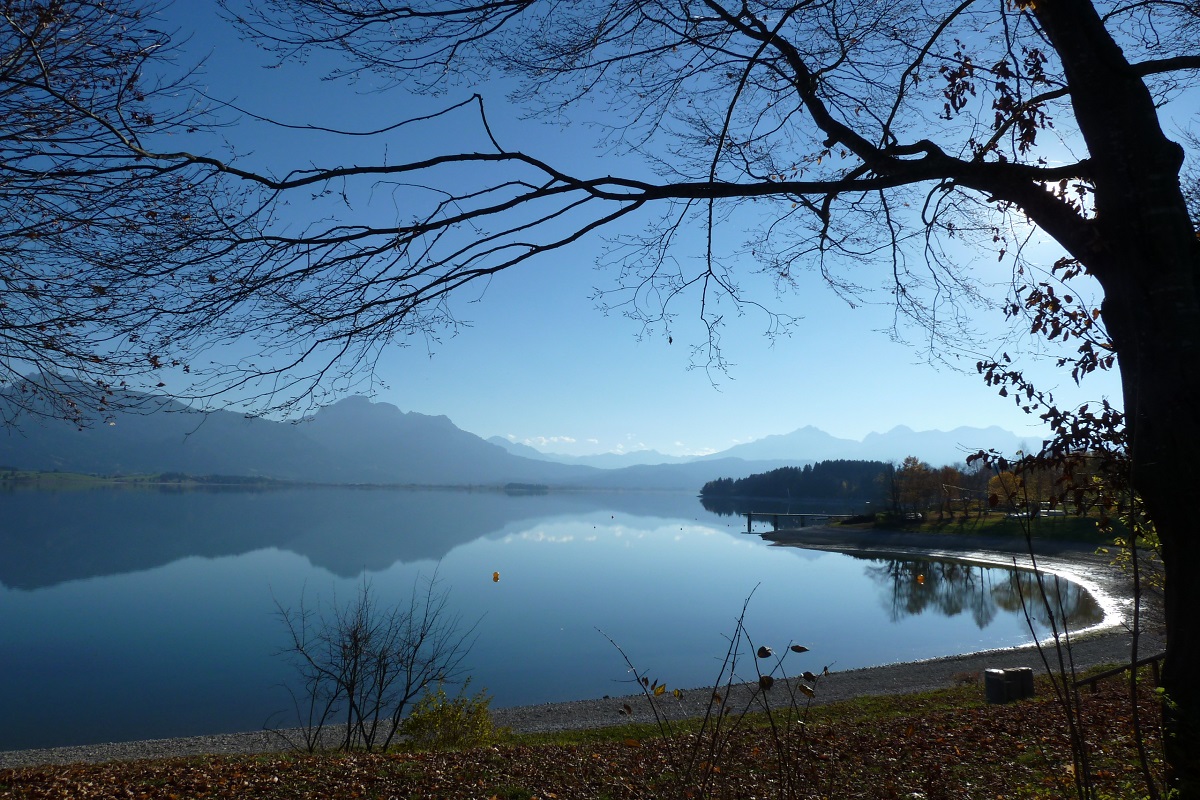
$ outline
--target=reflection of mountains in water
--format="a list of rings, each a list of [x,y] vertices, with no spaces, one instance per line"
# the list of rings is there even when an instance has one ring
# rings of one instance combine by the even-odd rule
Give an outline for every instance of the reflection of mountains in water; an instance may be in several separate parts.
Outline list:
[[[293,487],[267,490],[173,490],[102,488],[79,491],[0,491],[0,512],[6,521],[0,533],[0,584],[28,590],[70,580],[150,569],[191,556],[220,558],[272,547],[300,554],[314,564],[344,577],[385,569],[395,563],[440,559],[453,548],[528,520],[583,514],[603,509],[636,516],[695,518],[705,515],[693,495],[668,493],[596,492],[552,492],[548,494],[509,494],[497,491],[375,489],[335,487]]]
[[[1040,631],[1059,629],[1075,630],[1099,623],[1103,618],[1103,610],[1083,587],[1054,575],[1043,574],[1044,600],[1035,574],[1025,570],[945,561],[866,559],[874,563],[864,571],[880,585],[884,606],[893,621],[930,612],[951,616],[968,613],[979,628],[985,628],[1000,610],[1019,613],[1025,608]],[[1050,609],[1054,611],[1054,623],[1052,627]]]

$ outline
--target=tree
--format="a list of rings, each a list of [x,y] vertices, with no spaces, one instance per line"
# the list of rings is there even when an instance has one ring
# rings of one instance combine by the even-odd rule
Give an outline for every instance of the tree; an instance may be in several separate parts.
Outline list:
[[[915,456],[907,456],[896,471],[896,480],[899,485],[899,499],[904,508],[916,513],[924,513],[931,507],[940,492],[940,486],[937,480],[937,475],[929,464],[922,461]]]
[[[996,473],[988,482],[987,491],[990,498],[995,497],[995,504],[1005,509],[1025,506],[1024,499],[1021,494],[1021,486],[1020,479],[1010,470]]]
[[[965,485],[968,481],[963,465],[943,465],[938,472],[937,480],[940,486],[938,513],[940,522],[948,513],[953,520],[954,514],[954,502],[960,502],[963,510],[964,522],[967,518],[970,500],[970,491]]]
[[[1171,785],[1185,797],[1200,796],[1200,688],[1188,679],[1200,663],[1199,586],[1187,573],[1200,559],[1200,539],[1192,535],[1187,464],[1200,444],[1200,373],[1191,368],[1200,347],[1200,260],[1195,187],[1181,185],[1186,152],[1163,128],[1188,122],[1173,114],[1199,64],[1200,14],[1195,5],[1162,0],[1126,4],[1088,0],[828,3],[617,0],[581,3],[309,0],[225,0],[230,16],[285,58],[325,49],[345,58],[338,77],[369,75],[402,90],[436,93],[491,83],[525,111],[597,124],[605,158],[592,176],[508,146],[493,134],[482,95],[448,103],[444,112],[390,126],[446,125],[476,133],[476,147],[406,162],[297,170],[278,178],[207,159],[146,149],[147,164],[186,164],[208,180],[237,180],[236,230],[214,232],[201,270],[183,258],[160,294],[180,302],[149,317],[182,328],[151,353],[161,361],[173,350],[231,334],[255,339],[264,358],[210,375],[209,390],[267,377],[261,399],[270,406],[371,365],[379,349],[401,337],[455,324],[445,300],[460,288],[604,231],[613,231],[603,259],[615,268],[616,284],[600,301],[646,325],[671,330],[678,303],[695,293],[710,336],[699,357],[720,364],[720,321],[730,305],[766,309],[761,298],[743,296],[734,275],[738,262],[752,262],[786,288],[803,269],[818,269],[845,298],[859,300],[881,267],[899,312],[929,327],[931,349],[954,348],[985,300],[997,256],[1028,289],[1018,304],[1036,333],[1047,320],[1037,310],[1084,303],[1075,289],[1090,275],[1104,297],[1098,310],[1082,304],[1078,320],[1102,320],[1112,351],[1083,350],[1066,365],[1077,375],[1115,364],[1120,371],[1132,482],[1161,536],[1167,584],[1166,739]],[[372,191],[396,198],[393,218],[296,224],[277,213],[290,197],[363,196]],[[744,247],[722,244],[725,223],[754,231]],[[84,283],[67,280],[73,300],[104,308]],[[1079,327],[1047,329],[1054,340],[1072,336]],[[1048,239],[1061,249],[1046,258]]]
[[[880,258],[892,268],[894,299],[902,311],[931,325],[975,297],[969,258],[952,246],[980,242],[1022,271],[1035,269],[1024,248],[1038,230],[1066,251],[1058,267],[1092,276],[1104,294],[1101,310],[1121,372],[1134,481],[1164,542],[1169,650],[1164,670],[1171,783],[1187,797],[1200,794],[1200,690],[1188,677],[1200,662],[1200,627],[1189,622],[1187,609],[1200,606],[1200,589],[1186,574],[1200,559],[1200,540],[1191,535],[1185,465],[1199,444],[1200,379],[1194,369],[1200,313],[1200,243],[1181,180],[1185,151],[1163,131],[1163,120],[1199,62],[1200,16],[1193,5],[1165,2],[1126,4],[1074,0],[1002,3],[690,3],[613,0],[607,3],[365,4],[324,0],[290,3],[261,0],[240,15],[245,25],[285,53],[326,46],[348,57],[347,72],[370,71],[413,89],[438,89],[467,74],[499,75],[512,82],[514,100],[558,113],[599,109],[610,147],[647,157],[654,171],[626,177],[573,175],[489,138],[484,151],[457,155],[458,162],[516,170],[485,188],[448,193],[430,212],[385,233],[406,257],[387,318],[441,298],[452,288],[557,249],[656,202],[663,204],[661,224],[642,237],[617,240],[609,252],[627,292],[613,305],[648,323],[670,323],[670,314],[647,297],[675,299],[691,286],[741,300],[714,232],[720,222],[753,202],[765,223],[739,257],[754,259],[785,285],[806,265],[825,270],[839,290],[853,296],[855,278],[833,268]],[[687,274],[670,257],[676,233],[695,222],[704,243],[701,267]],[[432,242],[466,222],[487,227],[487,234],[438,251]]]
[[[436,574],[415,584],[408,602],[382,607],[369,583],[364,580],[352,602],[315,609],[305,605],[302,597],[298,610],[278,605],[278,616],[287,629],[290,642],[281,652],[292,661],[303,686],[291,693],[304,748],[311,753],[324,745],[327,726],[344,724],[338,743],[340,749],[386,750],[400,732],[408,710],[425,693],[463,678],[463,663],[473,645],[474,626],[465,626],[460,615],[448,608],[449,593],[440,587]]]
[[[78,421],[131,398],[123,390],[131,380],[154,387],[163,371],[188,368],[185,358],[220,338],[215,328],[206,327],[201,343],[195,322],[211,323],[215,308],[203,305],[204,287],[213,288],[231,244],[245,235],[239,189],[224,178],[220,162],[188,155],[182,147],[212,133],[214,122],[191,89],[186,69],[171,78],[162,67],[171,63],[170,36],[153,26],[154,7],[130,0],[8,0],[0,5],[0,197],[5,212],[0,227],[0,389],[5,389],[0,415],[7,422],[22,411]],[[153,148],[170,142],[171,150],[159,153]]]

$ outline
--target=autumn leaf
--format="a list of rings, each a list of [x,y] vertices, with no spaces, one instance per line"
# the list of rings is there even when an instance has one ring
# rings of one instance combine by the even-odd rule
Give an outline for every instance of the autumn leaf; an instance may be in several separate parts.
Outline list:
[[[666,752],[692,740],[665,740],[660,737],[599,739],[583,749],[505,744],[456,752],[367,754],[355,753],[274,756],[224,755],[192,759],[150,760],[0,769],[0,797],[18,800],[129,800],[133,798],[224,798],[228,800],[273,800],[284,797],[466,797],[495,798],[644,797],[674,797],[777,797],[776,743],[769,729],[745,729],[736,762],[726,753],[703,753],[693,767],[676,769]],[[803,730],[813,748],[805,766],[817,784],[838,787],[830,796],[852,800],[915,796],[925,779],[933,780],[952,763],[958,785],[980,786],[979,792],[960,791],[953,796],[986,798],[1042,795],[1041,785],[1057,789],[1070,780],[1062,765],[1071,763],[1061,718],[1052,696],[1031,699],[1028,705],[961,706],[953,694],[947,702],[914,695],[893,700],[863,723],[856,712],[840,722],[811,721]],[[1089,696],[1098,742],[1092,773],[1103,796],[1125,796],[1117,786],[1136,768],[1128,747],[1129,712],[1127,687],[1119,679],[1100,683],[1098,694]],[[1155,715],[1162,703],[1148,680],[1138,687],[1144,712]],[[1001,768],[1022,752],[1037,752],[1049,758],[1024,759],[1022,770]],[[721,695],[712,691],[713,702],[721,703]],[[715,782],[702,790],[701,780]]]

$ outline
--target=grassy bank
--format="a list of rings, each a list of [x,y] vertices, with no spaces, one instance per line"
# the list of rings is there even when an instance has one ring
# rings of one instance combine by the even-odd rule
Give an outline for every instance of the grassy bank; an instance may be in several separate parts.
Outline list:
[[[390,754],[225,756],[0,771],[0,798],[350,798],[428,798],[441,797],[528,800],[535,798],[647,798],[691,796],[702,771],[712,779],[707,795],[716,797],[959,798],[1046,798],[1072,794],[1071,760],[1063,717],[1046,681],[1039,684],[1037,698],[1001,706],[985,705],[977,676],[963,676],[963,686],[930,693],[860,699],[812,709],[796,735],[783,740],[765,726],[747,721],[726,754],[705,767],[684,770],[678,753],[689,751],[694,734],[685,731],[666,741],[650,726],[627,726],[561,734],[512,737],[493,746],[455,752],[399,752]],[[1122,680],[1108,680],[1097,695],[1083,695],[1093,772],[1105,798],[1141,797],[1130,741],[1127,687]],[[1145,724],[1156,731],[1157,703],[1148,688],[1141,696]],[[777,746],[782,744],[786,769],[781,772]],[[1158,741],[1150,741],[1151,754],[1159,753]]]
[[[294,484],[269,478],[219,475],[195,476],[179,473],[158,473],[106,475],[66,472],[23,470],[0,467],[0,487],[66,490],[98,488],[104,487],[193,489],[211,487],[238,487],[253,488],[286,487]]]
[[[111,484],[114,479],[102,476],[65,472],[44,472],[0,467],[0,487],[30,487],[43,489],[58,488],[87,488]]]
[[[988,536],[1002,538],[1024,538],[1027,531],[1038,539],[1091,543],[1100,546],[1110,545],[1115,537],[1125,535],[1126,531],[1118,520],[1110,520],[1111,532],[1102,532],[1098,526],[1100,516],[1068,514],[1022,518],[994,511],[990,513],[939,518],[933,513],[926,515],[923,520],[917,521],[880,517],[876,522],[851,526],[862,528],[875,526],[884,529],[948,535]]]

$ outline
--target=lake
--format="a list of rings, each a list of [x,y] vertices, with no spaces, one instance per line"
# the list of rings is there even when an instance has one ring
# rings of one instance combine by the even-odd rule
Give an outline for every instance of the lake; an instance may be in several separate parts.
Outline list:
[[[0,708],[0,750],[256,730],[291,704],[283,686],[293,677],[278,652],[288,641],[277,610],[346,601],[367,581],[380,600],[405,601],[414,585],[436,573],[455,610],[479,628],[468,662],[473,689],[486,688],[500,707],[631,693],[622,656],[601,632],[614,639],[638,667],[675,688],[711,684],[741,608],[752,593],[745,624],[757,644],[808,646],[811,651],[788,661],[791,671],[853,668],[1021,644],[1031,639],[1011,570],[941,562],[864,558],[769,544],[745,531],[745,518],[709,513],[694,496],[663,493],[559,492],[511,496],[501,492],[335,488],[184,491],[108,488],[72,491],[0,490]],[[1075,629],[1099,622],[1103,613],[1087,593],[1071,584],[1062,595]]]

